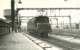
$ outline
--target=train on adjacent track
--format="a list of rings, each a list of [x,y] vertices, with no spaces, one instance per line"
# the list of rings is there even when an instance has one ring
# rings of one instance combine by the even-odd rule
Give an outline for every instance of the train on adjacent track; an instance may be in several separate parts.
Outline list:
[[[44,37],[48,37],[48,33],[51,32],[51,25],[50,25],[48,16],[41,16],[43,15],[35,17],[34,17],[28,21],[27,26],[27,32],[29,32],[31,34],[40,35],[38,36]]]
[[[10,23],[7,23],[9,22],[3,19],[0,19],[0,35],[4,35],[10,33],[10,26],[11,28]]]

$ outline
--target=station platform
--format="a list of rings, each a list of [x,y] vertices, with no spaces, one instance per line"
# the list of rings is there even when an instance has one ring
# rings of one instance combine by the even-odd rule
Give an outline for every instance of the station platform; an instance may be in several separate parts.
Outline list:
[[[44,50],[38,46],[26,37],[21,33],[11,33],[9,34],[8,34],[4,36],[0,36],[0,50]]]

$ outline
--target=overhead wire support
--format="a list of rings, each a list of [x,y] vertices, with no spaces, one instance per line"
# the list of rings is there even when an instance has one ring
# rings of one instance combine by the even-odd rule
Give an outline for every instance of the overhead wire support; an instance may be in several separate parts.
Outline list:
[[[49,10],[49,9],[51,10],[56,9],[54,10],[59,9],[61,9],[59,10],[66,9],[64,10],[69,9],[78,9],[76,10],[80,9],[80,8],[17,8],[20,10],[41,10],[41,9],[45,10]]]

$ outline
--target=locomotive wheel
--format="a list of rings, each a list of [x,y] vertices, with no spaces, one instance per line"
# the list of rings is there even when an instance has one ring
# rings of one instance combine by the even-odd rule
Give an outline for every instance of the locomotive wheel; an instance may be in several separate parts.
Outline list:
[[[48,33],[41,33],[40,36],[43,37],[48,37]]]

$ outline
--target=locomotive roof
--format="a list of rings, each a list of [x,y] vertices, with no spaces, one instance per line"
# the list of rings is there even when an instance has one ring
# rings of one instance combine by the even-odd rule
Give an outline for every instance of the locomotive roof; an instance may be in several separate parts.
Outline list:
[[[39,15],[41,16],[37,16],[40,17],[49,17],[47,16]]]

